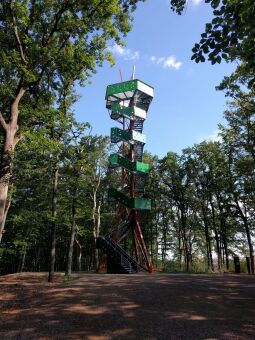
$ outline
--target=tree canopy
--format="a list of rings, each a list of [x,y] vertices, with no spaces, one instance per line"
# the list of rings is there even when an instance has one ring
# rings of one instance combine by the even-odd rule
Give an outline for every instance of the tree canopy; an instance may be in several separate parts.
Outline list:
[[[255,81],[255,67],[254,58],[255,52],[254,41],[255,37],[254,24],[255,9],[253,0],[221,0],[205,0],[205,3],[210,4],[213,10],[213,20],[205,25],[205,31],[201,34],[201,38],[199,42],[194,45],[192,58],[197,62],[204,62],[206,55],[211,64],[220,63],[222,59],[228,61],[239,61],[243,63],[243,69],[253,76],[249,83],[249,86],[253,86]],[[170,2],[172,10],[176,11],[178,14],[182,14],[184,9],[187,4],[187,0],[171,0]]]
[[[8,190],[12,174],[14,151],[17,144],[31,126],[44,123],[50,112],[54,114],[54,108],[63,98],[67,99],[67,92],[71,90],[78,81],[81,85],[96,71],[96,67],[101,66],[104,60],[113,61],[112,55],[107,49],[107,44],[112,42],[121,43],[121,38],[127,34],[131,28],[132,13],[135,9],[139,0],[108,0],[104,1],[96,0],[91,1],[57,0],[41,1],[37,0],[25,1],[8,0],[0,2],[0,43],[1,47],[0,56],[1,60],[0,71],[0,115],[2,152],[0,178],[0,242],[9,206],[7,202]]]

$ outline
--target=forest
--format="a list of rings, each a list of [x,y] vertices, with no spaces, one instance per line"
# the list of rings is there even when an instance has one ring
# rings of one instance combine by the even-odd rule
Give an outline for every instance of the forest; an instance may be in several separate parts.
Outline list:
[[[132,15],[140,0],[85,1],[79,0],[24,1],[2,0],[0,4],[0,89],[1,159],[0,182],[0,274],[19,272],[49,272],[49,281],[53,281],[55,271],[64,271],[68,276],[73,271],[95,271],[104,254],[95,247],[97,238],[112,231],[117,219],[116,204],[107,199],[107,189],[113,183],[119,183],[120,174],[109,167],[108,159],[114,148],[108,136],[95,135],[89,122],[80,123],[75,119],[74,105],[79,99],[76,89],[77,83],[85,87],[95,72],[101,72],[104,61],[114,64],[113,56],[107,49],[108,40],[119,44],[132,28]],[[146,179],[145,193],[152,199],[152,210],[141,213],[144,238],[155,270],[171,272],[216,272],[233,271],[233,256],[239,256],[244,264],[248,256],[251,273],[254,273],[255,213],[255,107],[254,20],[255,10],[254,1],[219,0],[204,0],[212,6],[213,20],[207,24],[199,42],[195,44],[190,58],[198,63],[208,61],[214,64],[224,61],[237,63],[236,70],[218,85],[217,90],[224,91],[229,108],[224,112],[225,124],[219,125],[218,141],[204,141],[186,148],[179,154],[170,151],[162,158],[147,151],[143,160],[150,164],[150,171]],[[186,6],[186,0],[170,0],[169,7],[181,16]],[[126,242],[123,247],[133,256],[132,245]]]

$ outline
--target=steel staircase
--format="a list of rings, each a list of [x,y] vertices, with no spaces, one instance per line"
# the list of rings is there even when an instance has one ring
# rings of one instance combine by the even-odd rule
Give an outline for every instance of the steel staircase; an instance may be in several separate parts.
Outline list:
[[[138,174],[136,175],[135,176],[135,184],[136,182],[135,188],[136,192],[140,193],[144,193],[145,190],[143,189],[145,188],[146,176],[142,174]]]
[[[143,150],[144,145],[140,143],[136,143],[135,146],[135,161],[139,161],[142,162]]]
[[[115,273],[117,272],[121,274],[130,274],[137,273],[138,271],[138,267],[139,267],[138,263],[123,250],[118,244],[114,242],[110,236],[106,237],[99,237],[97,240],[97,248],[102,249],[107,255],[107,273]]]
[[[105,238],[109,238],[115,240],[115,241],[118,240],[118,241],[121,240],[124,235],[125,235],[130,231],[129,226],[126,220],[123,220],[119,226],[118,227],[117,231],[115,230],[111,231],[109,234],[105,235]]]

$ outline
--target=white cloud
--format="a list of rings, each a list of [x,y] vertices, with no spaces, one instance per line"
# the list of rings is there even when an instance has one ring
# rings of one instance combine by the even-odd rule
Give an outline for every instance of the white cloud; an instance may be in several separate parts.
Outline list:
[[[191,0],[191,3],[196,6],[201,4],[202,2],[202,0]]]
[[[210,134],[206,136],[201,136],[203,137],[198,138],[197,143],[200,143],[204,141],[208,142],[210,141],[215,142],[219,141],[220,143],[222,140],[221,136],[219,134],[219,130],[217,129],[215,130]]]
[[[156,62],[158,64],[163,64],[165,60],[165,58],[163,57],[161,57],[157,59]]]
[[[177,70],[179,70],[182,64],[179,60],[178,62],[174,56],[169,56],[164,62],[163,67],[166,68],[173,68]]]
[[[172,68],[176,70],[179,70],[182,65],[183,64],[179,61],[177,61],[175,56],[171,55],[167,57],[161,57],[155,58],[157,57],[153,56],[150,58],[151,62],[156,63],[154,64],[160,65],[164,68]]]
[[[182,62],[178,61],[174,55],[171,55],[167,57],[157,57],[154,55],[148,58],[153,64],[159,65],[163,68],[171,68],[177,70],[179,70],[182,65]],[[140,55],[139,51],[135,51],[131,49],[115,44],[113,46],[109,46],[108,49],[111,52],[116,56],[118,56],[124,59],[125,60],[136,60],[140,59]],[[149,57],[147,56],[143,56],[143,58],[147,58]]]
[[[140,54],[139,51],[134,51],[130,49],[126,48],[116,44],[112,45],[114,46],[109,46],[108,49],[111,52],[115,55],[121,57],[125,60],[137,60],[140,58]]]

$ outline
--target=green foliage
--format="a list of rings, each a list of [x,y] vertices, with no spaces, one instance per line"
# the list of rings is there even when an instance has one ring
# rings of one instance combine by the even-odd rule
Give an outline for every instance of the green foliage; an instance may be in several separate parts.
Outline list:
[[[253,148],[248,145],[254,142],[253,130],[254,112],[251,111],[241,114],[242,110],[239,105],[234,112],[225,112],[226,118],[229,123],[228,127],[222,128],[222,136],[225,142],[204,142],[191,148],[184,149],[181,156],[170,152],[163,159],[158,161],[153,173],[155,184],[150,180],[149,192],[153,194],[155,205],[151,211],[150,235],[156,244],[151,246],[151,250],[156,266],[168,271],[211,272],[215,270],[234,270],[231,266],[231,258],[235,255],[252,256],[253,252],[252,243],[249,235],[254,233],[254,160],[249,153]],[[217,260],[213,254],[217,253]]]
[[[0,71],[0,110],[7,120],[10,118],[9,107],[19,88],[24,87],[29,93],[22,102],[21,110],[22,114],[28,108],[30,119],[36,121],[36,117],[31,118],[31,112],[36,113],[35,106],[39,112],[38,105],[47,99],[47,90],[51,92],[51,95],[60,91],[63,84],[73,85],[76,80],[83,84],[106,59],[113,64],[113,58],[107,49],[107,44],[112,42],[121,43],[121,38],[131,30],[132,13],[140,0],[82,1],[65,0],[61,2],[56,0],[43,2],[39,1],[0,1],[0,43],[1,47],[0,56],[1,60]]]
[[[171,9],[180,15],[181,15],[183,11],[185,8],[186,4],[186,0],[170,0],[170,3]]]
[[[213,10],[213,18],[211,22],[206,24],[204,33],[201,34],[200,42],[195,44],[192,50],[193,54],[191,59],[198,63],[199,62],[205,62],[205,55],[212,64],[221,63],[222,59],[229,61],[237,60],[238,61],[242,60],[242,68],[245,73],[252,75],[248,85],[249,87],[253,87],[255,80],[255,66],[254,61],[255,49],[254,45],[255,35],[255,22],[254,24],[255,11],[254,0],[245,0],[241,1],[237,0],[205,0],[205,3],[209,3]],[[176,11],[179,15],[182,13],[186,5],[187,1],[181,0],[172,0],[170,2],[172,10]]]
[[[250,255],[246,228],[254,235],[254,161],[253,157],[254,129],[254,110],[246,103],[235,102],[225,114],[229,126],[221,127],[222,142],[204,142],[184,150],[181,155],[170,152],[160,161],[156,156],[145,153],[145,159],[151,166],[150,174],[146,186],[147,195],[153,199],[153,205],[149,215],[142,215],[142,222],[145,240],[148,245],[156,267],[168,271],[211,272],[217,270],[233,269],[231,259],[236,254]],[[82,248],[82,269],[90,269],[93,263],[93,217],[98,218],[92,199],[95,192],[97,202],[101,201],[101,233],[104,234],[112,230],[117,213],[112,206],[108,204],[106,197],[107,188],[115,179],[108,170],[109,141],[106,137],[92,135],[88,124],[81,125],[70,119],[69,130],[65,129],[56,141],[58,148],[51,144],[45,149],[42,144],[43,138],[49,138],[50,129],[40,129],[36,132],[42,135],[38,140],[27,138],[18,148],[16,158],[16,178],[13,193],[13,203],[8,220],[8,227],[5,234],[2,255],[0,261],[6,271],[14,271],[20,268],[24,252],[26,252],[25,269],[42,270],[47,269],[47,255],[49,244],[49,228],[51,221],[51,198],[52,184],[51,179],[55,161],[55,152],[60,153],[60,173],[58,199],[57,232],[57,270],[65,269],[66,248],[69,239],[72,205],[75,198],[77,231],[75,236]],[[78,246],[75,242],[73,258],[77,258]],[[72,268],[77,269],[76,260]],[[243,218],[247,218],[246,226]],[[212,255],[217,253],[217,259]]]
[[[92,214],[93,204],[90,196],[99,176],[106,179],[107,175],[106,171],[108,154],[109,140],[105,137],[91,135],[91,129],[89,124],[79,124],[69,116],[69,124],[65,125],[65,130],[61,124],[61,134],[53,140],[50,126],[45,128],[36,129],[36,139],[32,133],[17,147],[15,162],[15,179],[13,193],[13,201],[7,221],[7,226],[3,241],[3,248],[0,263],[3,269],[2,273],[18,271],[21,267],[22,257],[25,249],[25,270],[47,271],[48,267],[48,260],[50,233],[49,233],[52,220],[52,176],[56,163],[56,154],[60,154],[59,169],[60,173],[58,195],[58,213],[55,221],[57,225],[57,270],[64,270],[66,258],[66,248],[69,241],[69,235],[72,217],[72,205],[75,199],[77,232],[76,237],[82,246],[83,260],[91,255],[92,223]],[[99,187],[98,198],[102,200],[102,227],[106,230],[112,227],[105,198],[106,189],[104,179]],[[54,125],[55,131],[60,128],[57,121]],[[82,266],[86,268],[91,264],[83,262]],[[77,269],[77,265],[74,261],[74,269]],[[78,251],[76,243],[74,252]]]

